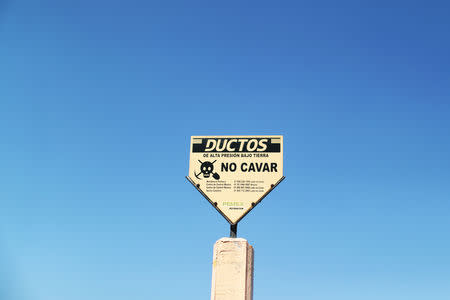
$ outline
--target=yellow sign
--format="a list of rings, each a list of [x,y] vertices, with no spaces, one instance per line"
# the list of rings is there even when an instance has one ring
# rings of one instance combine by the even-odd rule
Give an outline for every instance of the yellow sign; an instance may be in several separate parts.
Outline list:
[[[215,207],[227,220],[231,224],[236,224],[255,206],[283,179],[283,136],[191,136],[189,174],[188,178],[197,188]]]

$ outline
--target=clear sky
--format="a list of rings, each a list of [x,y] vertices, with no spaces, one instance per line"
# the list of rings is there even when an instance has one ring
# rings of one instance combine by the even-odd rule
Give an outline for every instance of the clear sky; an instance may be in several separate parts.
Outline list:
[[[190,135],[239,134],[284,134],[285,181],[240,223],[238,235],[247,239],[255,248],[255,300],[291,299],[326,300],[450,300],[450,26],[448,1],[206,1],[0,0],[0,300],[116,300],[209,299],[213,245],[216,240],[228,234],[228,224],[186,180]]]

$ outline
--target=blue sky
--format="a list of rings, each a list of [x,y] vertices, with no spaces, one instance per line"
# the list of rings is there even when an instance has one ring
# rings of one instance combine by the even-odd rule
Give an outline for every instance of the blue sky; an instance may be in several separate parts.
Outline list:
[[[239,134],[284,134],[285,181],[240,223],[238,235],[247,239],[255,248],[255,299],[363,300],[442,299],[450,298],[450,179],[450,39],[449,4],[445,1],[221,1],[36,1],[0,0],[0,265],[0,300],[208,299],[210,291],[212,247],[216,240],[228,234],[228,224],[186,180],[190,135]]]

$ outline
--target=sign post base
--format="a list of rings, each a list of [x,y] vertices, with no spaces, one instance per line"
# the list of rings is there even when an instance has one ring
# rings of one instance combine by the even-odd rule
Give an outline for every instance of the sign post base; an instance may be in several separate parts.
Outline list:
[[[253,260],[254,253],[253,248],[244,238],[221,238],[215,243],[214,247],[213,264],[212,279],[211,300],[252,300],[253,292]]]
[[[236,238],[237,236],[237,224],[234,224],[230,225],[230,238]]]

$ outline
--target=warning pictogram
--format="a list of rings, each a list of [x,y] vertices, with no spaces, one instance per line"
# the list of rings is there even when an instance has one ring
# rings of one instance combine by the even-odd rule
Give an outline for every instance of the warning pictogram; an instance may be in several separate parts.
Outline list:
[[[194,173],[196,178],[201,180],[202,178],[198,176],[203,174],[203,178],[210,178],[211,174],[214,179],[218,180],[220,179],[220,175],[217,173],[213,173],[214,169],[214,164],[216,161],[215,159],[213,162],[205,161],[203,162],[199,160],[200,166],[200,172],[197,174]]]

